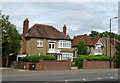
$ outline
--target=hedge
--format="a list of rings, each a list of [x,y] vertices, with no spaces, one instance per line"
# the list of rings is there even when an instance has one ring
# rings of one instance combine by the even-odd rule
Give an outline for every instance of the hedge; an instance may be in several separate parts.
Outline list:
[[[45,60],[56,60],[56,57],[55,56],[47,55],[32,55],[30,56],[26,56],[21,58],[22,61],[29,62],[39,62],[39,59],[42,58]]]
[[[91,56],[87,55],[80,55],[76,58],[75,63],[79,69],[82,68],[82,59],[90,60],[112,60],[116,57],[113,56],[109,57],[111,56],[98,55],[89,55]],[[111,58],[112,59],[110,59],[110,58]]]

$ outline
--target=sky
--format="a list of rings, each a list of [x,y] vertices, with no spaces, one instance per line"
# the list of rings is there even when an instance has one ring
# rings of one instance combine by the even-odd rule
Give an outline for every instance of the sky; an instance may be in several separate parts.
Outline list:
[[[118,16],[118,2],[3,2],[2,5],[2,13],[6,15],[9,15],[10,22],[15,25],[16,25],[17,29],[22,34],[23,22],[27,17],[29,20],[29,28],[33,26],[35,24],[45,24],[54,26],[57,29],[61,31],[64,24],[66,24],[67,28],[67,34],[68,34],[72,37],[76,36],[77,35],[88,34],[92,31],[94,30],[100,32],[109,31],[109,20],[114,17]],[[118,33],[118,20],[116,19],[112,19],[112,32]]]

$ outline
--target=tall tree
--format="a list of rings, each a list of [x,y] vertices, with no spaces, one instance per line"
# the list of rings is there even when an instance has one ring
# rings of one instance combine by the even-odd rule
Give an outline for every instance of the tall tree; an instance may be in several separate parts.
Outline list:
[[[82,40],[81,39],[77,45],[77,54],[82,55],[87,55],[88,54],[88,50],[87,46],[86,46],[84,41]]]
[[[92,32],[88,35],[91,37],[96,36],[103,37],[107,37],[108,34],[111,38],[114,38],[120,40],[120,35],[117,34],[112,32],[111,33],[107,31],[103,32],[99,33],[101,32],[94,31],[90,31]]]
[[[20,35],[16,29],[16,26],[10,23],[9,18],[9,16],[7,16],[0,14],[1,19],[0,19],[2,27],[2,58],[6,58],[7,59],[7,63],[8,61],[8,59],[9,55],[17,55],[20,49]],[[7,64],[6,62],[6,67],[8,64],[8,62]]]

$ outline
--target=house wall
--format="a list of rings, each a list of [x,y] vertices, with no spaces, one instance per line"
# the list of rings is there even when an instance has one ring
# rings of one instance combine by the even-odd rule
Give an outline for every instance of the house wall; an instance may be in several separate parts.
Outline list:
[[[46,39],[42,39],[32,38],[28,40],[27,41],[27,54],[33,55],[36,54],[41,53],[42,54],[46,54],[47,48],[46,49],[47,45],[47,40]],[[37,40],[43,40],[43,47],[37,47]]]
[[[49,39],[45,39],[35,38],[30,38],[32,39],[27,39],[27,54],[33,55],[38,53],[45,54],[46,54],[49,49]],[[60,49],[62,51],[68,52],[72,52],[72,49],[70,48],[58,48],[58,40],[54,40],[55,42],[55,49]],[[43,47],[37,47],[37,40],[43,40]]]
[[[107,39],[108,40],[102,39],[105,45],[105,47],[103,47],[102,53],[107,56],[110,56],[110,41],[111,40]],[[113,42],[111,45],[111,56],[114,56],[115,54],[115,47]]]

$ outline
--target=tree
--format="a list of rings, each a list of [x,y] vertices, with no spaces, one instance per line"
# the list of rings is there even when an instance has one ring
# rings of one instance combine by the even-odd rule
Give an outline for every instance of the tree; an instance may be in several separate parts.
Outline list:
[[[114,38],[120,40],[120,35],[116,34],[112,32],[111,33],[107,31],[103,32],[99,33],[101,32],[94,31],[90,31],[92,32],[88,35],[91,37],[97,36],[102,37],[107,37],[108,34],[110,37],[110,38]]]
[[[16,26],[10,23],[9,20],[9,16],[2,15],[0,14],[1,19],[0,19],[2,27],[2,58],[6,58],[7,59],[6,66],[8,65],[8,59],[9,55],[17,55],[19,53],[20,47],[20,35],[16,29]]]
[[[77,51],[78,49],[77,54],[82,55],[87,55],[88,54],[88,50],[87,46],[86,46],[84,41],[82,40],[81,39],[77,45]]]

